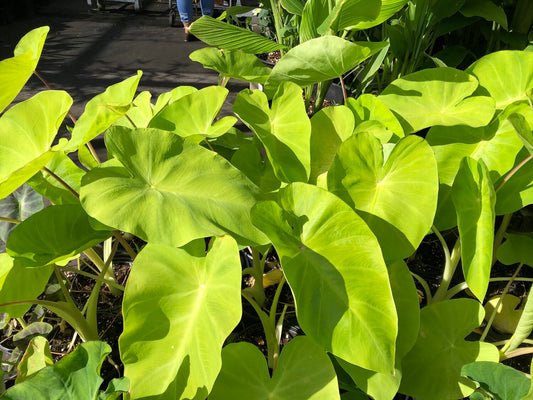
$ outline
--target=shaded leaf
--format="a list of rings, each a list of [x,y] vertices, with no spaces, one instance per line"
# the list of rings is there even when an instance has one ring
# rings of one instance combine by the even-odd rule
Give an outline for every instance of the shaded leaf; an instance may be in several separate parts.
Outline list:
[[[497,251],[497,257],[499,261],[506,265],[510,265],[518,263],[523,263],[533,268],[533,234],[516,234],[506,233],[505,237],[506,239],[504,243],[500,245]]]
[[[492,327],[501,333],[509,334],[513,334],[516,329],[522,313],[522,309],[517,309],[517,308],[521,302],[521,299],[510,294],[505,294],[498,309],[492,322]],[[488,300],[484,307],[485,311],[485,318],[488,320],[491,316],[502,296],[498,295]]]
[[[30,378],[42,369],[53,364],[53,359],[52,357],[49,343],[45,337],[41,336],[37,336],[32,338],[22,358],[17,367],[17,372],[16,385]]]
[[[469,17],[476,17],[478,16],[490,22],[495,22],[502,26],[506,31],[508,28],[507,21],[507,17],[503,8],[497,5],[493,2],[489,0],[470,0],[466,1],[460,11],[464,16]]]

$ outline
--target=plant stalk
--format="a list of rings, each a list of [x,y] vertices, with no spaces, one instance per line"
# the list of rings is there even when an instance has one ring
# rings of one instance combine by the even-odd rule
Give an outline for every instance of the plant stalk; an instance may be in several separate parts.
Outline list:
[[[457,266],[461,257],[461,249],[460,238],[458,238],[450,255],[449,249],[443,237],[436,227],[433,226],[432,229],[438,238],[443,248],[445,256],[445,266],[441,283],[439,287],[432,300],[432,303],[438,302],[443,300],[446,298],[446,294],[454,274]]]

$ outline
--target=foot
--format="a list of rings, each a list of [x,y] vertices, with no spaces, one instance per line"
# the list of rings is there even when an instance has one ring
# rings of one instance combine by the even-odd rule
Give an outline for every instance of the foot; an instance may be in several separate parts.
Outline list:
[[[195,41],[199,40],[189,31],[190,23],[183,23],[184,27],[185,34],[185,38],[184,41],[186,42]]]

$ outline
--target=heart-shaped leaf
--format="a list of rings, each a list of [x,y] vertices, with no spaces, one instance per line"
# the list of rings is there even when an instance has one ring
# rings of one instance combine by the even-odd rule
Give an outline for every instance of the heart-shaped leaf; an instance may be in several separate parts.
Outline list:
[[[488,94],[496,100],[496,109],[505,109],[508,105],[521,100],[527,100],[527,92],[533,88],[533,53],[525,51],[499,51],[487,55],[483,57],[470,66],[466,71],[474,76],[478,79],[480,86],[477,92],[483,95]]]
[[[239,50],[246,53],[257,54],[266,53],[286,49],[284,45],[270,40],[263,36],[249,30],[235,26],[208,16],[203,16],[191,25],[190,32],[210,46],[217,47],[226,50]]]
[[[392,112],[383,104],[379,98],[370,94],[363,94],[356,99],[352,98],[348,98],[345,105],[350,108],[354,115],[356,126],[368,121],[378,121],[389,133],[388,137],[379,137],[382,143],[387,143],[394,134],[397,140],[398,139],[404,136],[403,128]]]
[[[230,236],[216,238],[210,251],[205,256],[205,245],[202,239],[183,248],[177,248],[161,245],[148,244],[135,259],[125,292],[123,305],[124,331],[119,341],[121,358],[125,366],[125,375],[130,378],[132,399],[153,396],[163,399],[205,399],[212,387],[221,367],[221,351],[224,341],[241,319],[241,267],[237,244]]]
[[[104,342],[95,341],[80,344],[75,351],[65,356],[56,364],[42,369],[32,377],[8,390],[1,398],[5,400],[25,400],[29,399],[42,400],[58,399],[67,400],[95,399],[103,379],[99,376],[101,366],[106,355],[111,352],[110,346]]]
[[[272,70],[265,65],[254,55],[234,50],[221,50],[211,47],[206,47],[193,52],[188,56],[192,60],[200,63],[206,68],[212,69],[224,76],[250,82],[256,82],[264,84]]]
[[[44,208],[43,197],[32,189],[30,186],[25,184],[0,201],[0,216],[21,221],[36,213]],[[16,225],[5,221],[0,221],[0,252],[5,251],[5,243]]]
[[[273,91],[283,82],[289,81],[297,84],[301,87],[305,87],[311,84],[336,78],[349,71],[369,57],[376,53],[387,45],[387,42],[351,42],[336,36],[327,35],[306,41],[288,51],[274,67],[266,83],[265,90]]]
[[[0,172],[0,199],[4,198],[24,183],[43,167],[54,156],[54,150],[59,148],[65,144],[63,138],[60,145],[51,147],[60,125],[69,109],[72,103],[72,98],[64,91],[44,91],[27,100],[20,103],[7,110],[0,119]]]
[[[492,262],[492,254],[494,239],[495,215],[495,193],[489,175],[489,171],[481,160],[477,161],[467,156],[462,162],[452,187],[452,198],[457,214],[457,219],[461,245],[461,258],[464,277],[470,290],[481,302],[484,298],[488,287]]]
[[[96,230],[92,228],[87,213],[81,208],[80,204],[67,204],[48,207],[30,217],[17,226],[13,231],[7,242],[7,252],[24,266],[33,267],[42,266],[67,260],[86,249],[104,241],[112,235],[109,231]]]
[[[43,292],[53,270],[53,266],[37,268],[31,268],[25,267],[5,253],[0,254],[0,304],[24,300],[31,300],[35,299]],[[10,317],[15,318],[23,316],[31,306],[30,304],[1,306],[0,313],[8,313]]]
[[[133,101],[132,106],[121,118],[117,120],[114,124],[124,126],[130,128],[146,128],[154,115],[154,107],[151,103],[151,93],[147,91],[143,91],[137,95]]]
[[[139,82],[142,75],[142,71],[138,71],[136,75],[129,78],[123,81],[108,87],[104,92],[94,97],[86,104],[84,112],[76,123],[72,132],[72,137],[69,143],[65,149],[65,152],[72,152],[76,150],[81,146],[89,142],[107,129],[115,122],[121,118],[132,106],[132,102]]]
[[[131,131],[123,127],[113,127],[106,135],[106,146],[113,159],[88,172],[82,180],[81,199],[84,209],[93,217],[105,224],[136,235],[147,241],[175,246],[183,245],[197,238],[228,233],[244,244],[266,244],[266,237],[252,226],[249,215],[251,207],[263,197],[262,192],[241,172],[220,156],[172,133],[153,129],[139,129]]]
[[[520,262],[533,267],[533,234],[513,234],[507,233],[505,242],[498,248],[497,257],[499,261],[506,265],[512,265]]]
[[[477,80],[471,75],[459,70],[447,67],[441,67],[419,71],[405,76],[392,82],[382,93],[379,98],[385,105],[395,113],[402,124],[406,134],[419,131],[424,128],[439,125],[445,126],[464,125],[475,127],[485,126],[490,122],[495,111],[494,100],[489,97],[481,96],[470,97],[478,86]]]
[[[37,65],[49,30],[48,25],[34,29],[21,38],[14,51],[14,57],[0,61],[0,113],[10,104],[24,86],[33,73]]]
[[[402,139],[394,147],[387,159],[385,159],[380,141],[371,134],[362,132],[356,135],[343,143],[328,174],[328,189],[353,207],[370,227],[380,242],[383,253],[386,260],[395,260],[411,256],[431,227],[437,204],[438,184],[436,163],[431,148],[422,138],[413,135]]]
[[[387,272],[376,238],[361,218],[347,205],[334,195],[315,186],[294,182],[281,191],[281,207],[272,201],[257,204],[252,210],[252,221],[272,240],[280,258],[285,275],[295,298],[298,321],[304,332],[316,342],[335,355],[353,364],[376,371],[390,373],[394,372],[394,358],[397,329],[397,317]]]
[[[388,266],[389,278],[398,315],[398,336],[396,344],[396,363],[394,375],[375,372],[363,369],[354,365],[350,364],[343,360],[337,359],[342,368],[348,373],[360,389],[377,400],[392,400],[395,396],[400,385],[402,373],[401,368],[401,360],[411,349],[414,345],[418,337],[420,318],[420,310],[418,294],[411,274],[403,259]]]
[[[230,344],[222,350],[222,368],[208,400],[233,400],[237,399],[260,400],[266,399],[287,400],[319,400],[323,399],[340,400],[335,372],[326,352],[306,337],[295,337],[283,349],[276,369],[271,380],[264,355],[252,344],[243,342]]]
[[[466,364],[477,361],[490,361],[497,362],[499,358],[499,353],[496,347],[489,343],[464,341],[464,337],[481,324],[484,316],[484,311],[482,307],[477,301],[470,299],[456,299],[436,303],[428,306],[421,310],[420,330],[418,339],[414,347],[403,360],[402,365],[403,374],[400,389],[400,393],[423,399],[442,400],[463,398],[471,394],[476,386],[469,380],[461,376],[461,368]]]
[[[213,125],[213,122],[220,110],[229,92],[227,89],[220,86],[210,86],[182,97],[163,108],[150,122],[148,127],[160,129],[173,132],[182,137],[186,137],[197,142],[199,142],[207,137],[211,138],[220,136],[227,132],[237,121],[235,117],[228,116],[216,121]]]
[[[495,399],[516,400],[523,400],[528,393],[531,385],[531,379],[527,378],[523,373],[511,367],[495,362],[483,361],[480,361],[465,365],[462,369],[462,375],[466,376],[478,383],[484,391],[493,395]]]
[[[264,145],[277,177],[280,181],[289,183],[298,181],[307,182],[310,171],[310,147],[311,125],[306,112],[301,89],[295,84],[288,82],[279,88],[272,102],[272,109],[269,108],[267,96],[262,92],[245,90],[239,93],[234,103],[233,110],[246,125],[254,132]]]

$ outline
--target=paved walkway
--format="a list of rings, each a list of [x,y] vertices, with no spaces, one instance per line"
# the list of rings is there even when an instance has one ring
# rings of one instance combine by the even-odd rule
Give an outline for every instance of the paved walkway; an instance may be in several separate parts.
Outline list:
[[[191,52],[204,46],[201,42],[184,43],[183,28],[169,27],[168,18],[168,1],[144,0],[145,9],[140,13],[135,13],[131,4],[108,2],[106,11],[89,11],[85,0],[38,0],[40,5],[31,17],[19,17],[6,24],[0,25],[0,60],[12,56],[14,47],[20,38],[28,31],[36,27],[47,25],[51,27],[37,70],[50,82],[53,88],[66,90],[74,99],[73,113],[78,116],[82,113],[85,103],[108,86],[135,74],[138,69],[144,72],[138,89],[151,91],[154,99],[160,94],[181,85],[192,85],[198,88],[217,84],[218,76],[214,71],[205,69],[199,64],[190,60],[188,56]],[[39,80],[33,76],[15,101],[20,101],[31,96],[43,88]],[[229,82],[230,104],[238,91],[248,86],[244,83],[234,80]],[[224,112],[229,112],[229,105]]]

